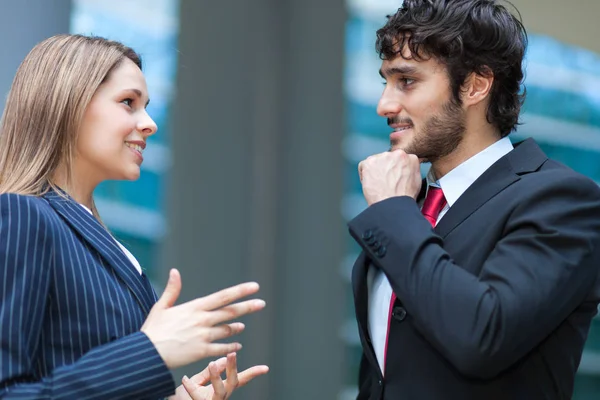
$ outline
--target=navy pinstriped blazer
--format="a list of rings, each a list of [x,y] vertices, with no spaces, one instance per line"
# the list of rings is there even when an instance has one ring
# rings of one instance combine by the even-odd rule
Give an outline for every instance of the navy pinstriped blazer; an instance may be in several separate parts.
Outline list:
[[[171,374],[147,336],[139,331],[150,309],[156,300],[156,296],[146,277],[138,272],[108,233],[97,220],[72,199],[66,199],[52,191],[41,197],[0,194],[0,396],[4,399],[157,399],[174,393],[175,385]]]

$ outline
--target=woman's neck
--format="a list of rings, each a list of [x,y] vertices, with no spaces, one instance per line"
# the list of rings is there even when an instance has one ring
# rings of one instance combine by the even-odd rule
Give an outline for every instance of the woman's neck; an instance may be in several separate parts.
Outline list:
[[[84,179],[78,174],[72,172],[70,180],[65,168],[59,168],[52,178],[52,182],[63,190],[77,202],[92,210],[93,206],[93,192],[96,185],[92,183],[90,179]]]

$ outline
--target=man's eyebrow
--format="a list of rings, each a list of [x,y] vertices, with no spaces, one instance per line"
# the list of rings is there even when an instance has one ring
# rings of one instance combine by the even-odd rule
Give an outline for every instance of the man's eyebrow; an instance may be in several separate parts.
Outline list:
[[[386,77],[390,77],[396,75],[411,75],[417,73],[418,69],[416,67],[408,65],[403,65],[401,66],[393,67],[389,68],[381,69],[379,71],[380,76],[385,79]]]

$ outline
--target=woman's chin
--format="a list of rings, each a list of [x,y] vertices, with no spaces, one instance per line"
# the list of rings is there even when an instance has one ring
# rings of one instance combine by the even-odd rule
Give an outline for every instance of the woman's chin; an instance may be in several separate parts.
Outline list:
[[[128,169],[127,171],[124,171],[119,180],[130,181],[135,181],[139,179],[141,173],[140,169],[137,165],[136,167]]]
[[[131,181],[137,181],[139,179],[140,175],[139,171],[137,174],[130,174],[126,179],[126,180]]]

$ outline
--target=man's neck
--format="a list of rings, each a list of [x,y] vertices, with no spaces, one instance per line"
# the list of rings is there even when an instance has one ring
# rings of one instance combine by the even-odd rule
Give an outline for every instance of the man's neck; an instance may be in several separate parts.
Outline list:
[[[476,132],[474,133],[467,131],[462,141],[452,153],[433,162],[431,167],[436,180],[440,179],[442,177],[464,162],[501,139],[501,136],[495,131],[491,129],[486,132]]]

